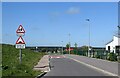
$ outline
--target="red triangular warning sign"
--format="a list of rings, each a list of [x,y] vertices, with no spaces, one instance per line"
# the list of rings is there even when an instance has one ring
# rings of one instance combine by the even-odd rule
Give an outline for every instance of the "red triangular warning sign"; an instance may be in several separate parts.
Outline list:
[[[25,44],[25,43],[22,37],[20,36],[16,42],[16,44]]]
[[[20,25],[17,30],[16,33],[25,33],[25,31],[22,25]]]

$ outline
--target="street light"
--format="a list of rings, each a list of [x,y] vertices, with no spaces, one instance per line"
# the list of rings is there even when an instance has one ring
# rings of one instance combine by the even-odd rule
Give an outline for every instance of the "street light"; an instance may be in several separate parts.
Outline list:
[[[88,51],[88,58],[90,54],[90,24],[89,26],[90,19],[86,19],[86,20],[88,23],[89,31],[88,29],[89,38],[88,42],[89,40]]]
[[[118,39],[120,37],[120,26],[118,26]],[[118,56],[120,56],[120,48],[119,48]],[[120,41],[118,40],[118,43],[120,43]],[[120,58],[120,57],[119,57]]]
[[[69,55],[70,53],[70,32],[69,34]]]
[[[61,41],[62,43],[62,55],[63,53],[63,41]]]
[[[120,37],[120,26],[118,26],[118,37]]]

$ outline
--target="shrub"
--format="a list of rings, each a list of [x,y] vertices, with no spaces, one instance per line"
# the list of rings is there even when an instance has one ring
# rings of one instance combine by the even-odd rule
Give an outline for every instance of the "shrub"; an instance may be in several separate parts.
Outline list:
[[[109,53],[108,58],[108,60],[113,61],[117,61],[117,57],[115,53],[111,52],[113,53]]]
[[[100,55],[95,55],[95,58],[99,58],[100,60]]]
[[[4,65],[6,66],[2,66],[3,71],[4,70],[8,69],[8,65]]]

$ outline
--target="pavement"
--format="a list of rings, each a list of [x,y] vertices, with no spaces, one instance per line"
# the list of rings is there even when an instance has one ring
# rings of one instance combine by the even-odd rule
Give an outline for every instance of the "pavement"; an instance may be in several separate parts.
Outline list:
[[[103,72],[107,72],[109,74],[114,75],[118,75],[118,62],[113,62],[105,60],[98,59],[94,58],[90,58],[85,56],[71,55],[67,55],[69,54],[65,55],[66,58],[70,58],[74,60],[76,60],[81,63],[88,64],[86,65],[91,65],[91,67],[96,67],[99,71],[99,69],[103,71]]]
[[[39,70],[43,72],[49,72],[50,71],[49,66],[49,55],[44,55],[40,60],[36,66],[35,65],[33,69],[35,70]]]

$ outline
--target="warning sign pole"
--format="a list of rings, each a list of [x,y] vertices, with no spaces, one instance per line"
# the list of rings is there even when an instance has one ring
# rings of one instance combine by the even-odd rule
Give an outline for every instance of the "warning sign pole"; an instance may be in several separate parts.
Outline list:
[[[16,48],[19,49],[19,62],[21,65],[22,61],[22,49],[26,48],[25,47],[25,43],[22,37],[23,36],[24,36],[25,31],[23,27],[21,26],[23,25],[20,25],[17,30],[16,32],[18,37],[19,36],[18,40],[16,42]]]
[[[20,56],[19,54],[20,58],[19,59],[20,61],[20,65],[22,62],[22,49],[19,49]]]

